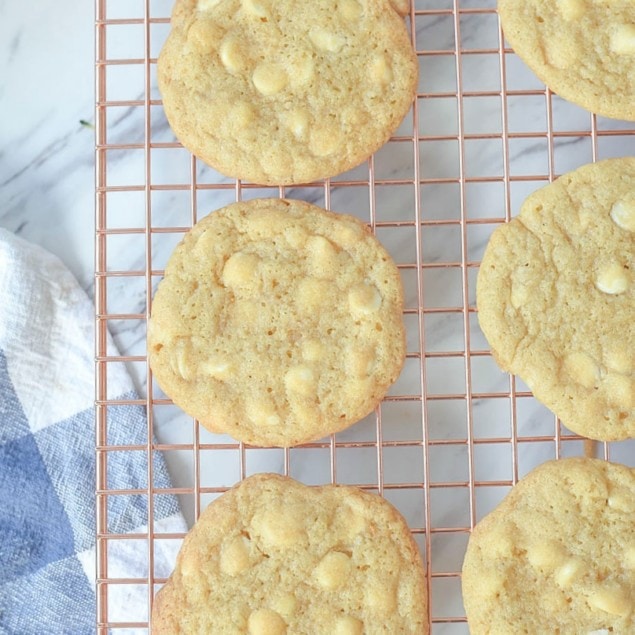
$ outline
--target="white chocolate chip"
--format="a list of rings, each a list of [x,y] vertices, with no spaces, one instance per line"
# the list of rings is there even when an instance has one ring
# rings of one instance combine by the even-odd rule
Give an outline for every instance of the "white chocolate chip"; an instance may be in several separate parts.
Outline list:
[[[174,344],[172,356],[170,361],[172,369],[177,374],[183,379],[187,381],[193,378],[194,374],[193,369],[190,363],[191,359],[191,346],[189,338],[179,338]]]
[[[497,559],[507,558],[514,548],[513,544],[514,544],[513,538],[515,531],[515,527],[511,524],[507,522],[500,522],[490,528],[491,534],[491,542],[492,556]]]
[[[577,47],[572,35],[561,32],[558,38],[553,40],[547,40],[545,44],[546,48],[545,55],[547,63],[559,69],[565,69],[569,67],[577,61],[576,56]]]
[[[270,16],[269,8],[267,4],[262,0],[242,0],[242,6],[244,11],[249,15],[262,19],[267,20]]]
[[[259,513],[252,518],[252,526],[255,534],[259,535],[267,546],[283,547],[287,547],[304,541],[306,537],[306,530],[304,524],[305,519],[289,508],[272,508]]]
[[[512,306],[516,309],[521,308],[526,302],[528,298],[528,289],[527,285],[519,281],[512,279],[511,284],[511,291],[510,298]]]
[[[261,399],[248,402],[246,410],[247,417],[255,424],[258,426],[276,426],[280,425],[281,421],[280,417],[277,413],[273,402],[267,399]]]
[[[374,57],[369,66],[370,77],[372,82],[383,87],[389,84],[393,79],[393,72],[388,59],[385,54],[379,54]]]
[[[555,580],[557,585],[562,588],[567,588],[577,579],[582,575],[585,570],[584,564],[578,558],[571,558],[565,562],[562,566],[557,569],[555,573]]]
[[[287,631],[287,627],[286,623],[280,615],[274,611],[269,609],[260,609],[250,614],[248,622],[248,629],[249,635],[284,635]]]
[[[304,229],[300,227],[291,226],[284,229],[284,234],[285,238],[289,244],[293,249],[301,249],[305,245],[309,235]]]
[[[351,565],[351,559],[347,554],[335,551],[326,554],[317,566],[315,570],[315,577],[319,585],[323,588],[329,590],[337,589],[346,583],[350,575]]]
[[[335,627],[334,635],[362,635],[363,631],[363,623],[359,620],[356,619],[351,616],[344,616],[337,620]]]
[[[342,140],[342,131],[338,126],[332,125],[327,125],[322,127],[313,127],[311,131],[310,138],[309,148],[312,154],[318,157],[324,157],[329,155],[336,151],[341,146]]]
[[[296,393],[308,397],[316,396],[316,384],[315,375],[309,366],[296,366],[287,371],[285,378],[285,386],[289,392]]]
[[[230,576],[235,576],[249,568],[250,566],[249,540],[243,536],[239,536],[223,545],[220,554],[220,568],[222,572]]]
[[[622,293],[628,289],[629,283],[628,277],[623,267],[617,263],[612,263],[601,270],[596,279],[596,285],[597,289],[604,293],[612,295],[617,295]]]
[[[198,0],[197,7],[198,11],[204,12],[209,11],[219,4],[221,0]]]
[[[627,489],[611,491],[608,500],[608,506],[612,509],[629,514],[635,512],[635,495],[631,494]]]
[[[366,510],[361,501],[353,499],[346,505],[342,508],[343,532],[349,541],[353,541],[355,537],[364,531],[367,527],[367,522],[365,514]]]
[[[369,585],[366,592],[366,602],[372,610],[382,618],[386,617],[394,612],[397,606],[397,599],[394,585],[387,581],[378,579],[376,584]]]
[[[583,0],[557,0],[556,4],[560,10],[564,18],[568,21],[572,21],[577,20],[583,16],[585,8]]]
[[[611,402],[621,408],[629,410],[635,408],[635,377],[613,373],[609,373],[603,380],[603,386],[610,397]]]
[[[224,67],[231,73],[238,73],[246,68],[247,64],[245,57],[242,51],[242,47],[238,38],[233,35],[228,35],[222,40],[219,50],[220,59]]]
[[[231,376],[233,369],[233,365],[227,359],[220,357],[213,357],[203,362],[199,366],[199,375],[210,376],[216,379],[223,380]]]
[[[286,72],[278,65],[274,63],[262,63],[256,67],[253,73],[252,78],[255,87],[263,96],[270,96],[278,93],[286,87],[288,80]]]
[[[609,630],[605,629],[600,629],[592,631],[591,631],[586,634],[587,635],[610,635],[610,634]]]
[[[623,347],[614,346],[605,350],[605,363],[607,368],[618,373],[629,374],[633,371],[633,363],[632,354]]]
[[[287,114],[285,123],[287,127],[297,140],[301,140],[306,138],[309,129],[310,117],[309,112],[303,108],[296,108]]]
[[[596,219],[597,215],[596,211],[593,209],[583,207],[578,210],[577,217],[579,227],[576,231],[575,224],[572,224],[568,229],[577,236],[583,235],[588,229],[592,222]]]
[[[348,363],[352,376],[359,378],[365,378],[370,376],[373,370],[376,360],[375,349],[369,346],[349,350]]]
[[[190,377],[191,373],[187,363],[188,357],[188,352],[186,348],[181,348],[176,354],[176,366],[179,374],[183,379],[188,380]]]
[[[354,315],[366,315],[374,313],[380,308],[382,300],[379,292],[374,286],[365,284],[360,284],[349,291],[348,297],[349,307],[351,311]]]
[[[210,20],[200,19],[194,21],[187,32],[187,39],[194,47],[198,52],[207,55],[217,54],[218,49],[218,45],[222,40],[225,34],[225,30],[218,24]]]
[[[621,24],[616,26],[611,34],[610,43],[610,47],[611,51],[619,55],[635,55],[635,24]]]
[[[548,539],[547,541],[535,543],[528,548],[527,555],[530,564],[536,569],[546,571],[553,571],[567,561],[567,553],[565,549],[560,543]]]
[[[630,409],[635,407],[635,378],[616,373],[610,373],[601,381],[606,393],[610,395],[610,402],[626,409]]]
[[[631,570],[635,570],[635,544],[626,548],[623,559],[623,564],[624,568]]]
[[[353,127],[357,128],[369,125],[372,117],[368,110],[358,106],[356,107],[346,107],[341,110],[341,120],[345,127]]]
[[[255,121],[255,112],[251,104],[241,101],[235,104],[231,110],[229,119],[233,128],[239,131],[247,128]]]
[[[630,232],[635,232],[635,197],[630,198],[617,201],[613,206],[610,213],[611,219],[621,228]]]
[[[257,272],[260,261],[258,255],[241,252],[236,252],[229,258],[225,264],[222,275],[223,284],[227,287],[238,289],[251,289],[257,287]]]
[[[326,279],[332,279],[336,277],[339,271],[339,267],[338,252],[335,246],[327,239],[322,236],[316,235],[310,237],[307,241],[306,248],[308,252],[308,256],[309,274],[317,278]]]
[[[301,346],[302,356],[304,360],[309,361],[317,361],[321,360],[324,356],[325,352],[325,348],[323,344],[317,340],[313,339],[304,341]]]
[[[315,76],[315,62],[312,56],[307,51],[297,51],[290,59],[288,63],[288,73],[290,77],[291,84],[295,87],[299,86],[303,86],[309,83]]]
[[[362,14],[362,8],[357,0],[341,0],[338,4],[338,9],[343,18],[348,21],[358,21]]]
[[[265,214],[245,217],[245,228],[249,235],[254,234],[254,238],[261,239],[263,238],[268,239],[271,235],[273,223],[277,230],[279,225],[284,223],[287,216],[287,212],[280,209],[272,209],[270,214]]]
[[[282,593],[273,600],[272,604],[272,608],[278,613],[288,620],[295,614],[297,607],[297,600],[292,593]]]
[[[361,514],[353,513],[348,518],[346,526],[346,532],[349,537],[353,538],[363,532],[364,532],[367,527],[367,521],[365,517]]]
[[[307,244],[307,249],[312,252],[317,254],[322,260],[329,260],[337,257],[337,251],[331,242],[326,238],[320,235],[314,235],[309,237]]]
[[[619,587],[614,586],[610,588],[601,588],[589,597],[589,603],[592,607],[613,615],[625,616],[630,613],[632,605],[627,593]]]
[[[567,374],[573,381],[587,388],[593,388],[598,384],[600,377],[600,371],[598,366],[592,358],[586,353],[578,352],[580,353],[573,353],[567,356],[564,362],[564,367]]]
[[[344,249],[350,248],[357,244],[361,238],[361,228],[351,223],[346,226],[342,226],[337,235],[334,239],[338,246]]]
[[[321,50],[329,52],[336,52],[340,50],[345,43],[345,39],[343,36],[318,28],[310,30],[309,38],[315,47]]]

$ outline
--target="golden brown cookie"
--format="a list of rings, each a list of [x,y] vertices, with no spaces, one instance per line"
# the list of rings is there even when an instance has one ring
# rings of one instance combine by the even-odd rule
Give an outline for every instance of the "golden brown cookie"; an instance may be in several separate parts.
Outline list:
[[[346,427],[370,413],[400,373],[405,356],[405,334],[403,322],[403,293],[399,271],[385,250],[362,222],[350,216],[334,214],[300,201],[265,199],[233,204],[204,218],[186,235],[170,259],[154,299],[148,341],[150,363],[158,383],[174,402],[213,431],[227,433],[242,441],[267,446],[289,446],[323,437]]]
[[[576,458],[548,462],[534,470],[517,484],[499,506],[476,526],[470,538],[462,572],[463,597],[471,635],[549,634],[574,635],[602,635],[635,633],[635,470],[595,459]]]
[[[152,620],[154,634],[275,635],[371,635],[383,633],[417,635],[428,634],[427,595],[425,577],[419,554],[405,521],[393,507],[383,499],[352,487],[336,486],[308,487],[288,478],[270,474],[251,476],[212,503],[203,513],[184,541],[174,572],[155,599]]]
[[[611,118],[635,121],[635,3],[631,0],[498,0],[498,9],[505,36],[519,56],[548,87],[562,97],[592,112]]]
[[[523,204],[519,216],[494,232],[487,247],[478,275],[477,294],[479,322],[498,364],[504,369],[520,376],[543,403],[553,410],[568,428],[581,435],[600,440],[613,440],[635,437],[635,250],[635,158],[609,160],[579,168],[532,194]]]
[[[336,175],[358,165],[386,142],[410,108],[416,89],[418,65],[402,16],[410,6],[406,0],[316,0],[309,2],[288,0],[177,0],[173,13],[171,33],[158,59],[158,79],[166,115],[177,138],[194,154],[224,174],[265,184],[289,184],[307,182]]]

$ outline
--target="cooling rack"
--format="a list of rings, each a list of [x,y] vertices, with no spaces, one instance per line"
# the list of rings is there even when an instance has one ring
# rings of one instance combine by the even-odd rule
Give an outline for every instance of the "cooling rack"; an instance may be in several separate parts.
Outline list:
[[[635,153],[635,126],[592,116],[555,96],[540,83],[505,44],[492,0],[415,0],[406,21],[420,62],[420,80],[414,106],[391,141],[364,165],[331,180],[290,188],[270,188],[225,179],[187,153],[177,142],[166,123],[156,85],[156,59],[168,30],[172,0],[96,0],[96,306],[97,632],[149,633],[152,600],[169,572],[155,570],[155,552],[168,542],[177,548],[184,535],[162,533],[152,518],[156,497],[175,494],[190,525],[208,503],[245,476],[258,471],[277,471],[311,484],[351,483],[388,498],[405,515],[426,564],[432,633],[468,633],[460,592],[460,569],[471,527],[499,502],[517,480],[545,459],[588,453],[635,465],[633,442],[594,445],[565,430],[518,379],[498,372],[476,321],[475,284],[480,258],[490,233],[517,211],[524,197],[562,173],[590,161]],[[151,299],[170,251],[197,219],[233,201],[264,196],[290,196],[363,218],[396,259],[405,285],[408,353],[402,376],[373,415],[344,432],[315,443],[287,450],[249,447],[226,436],[212,435],[177,409],[152,381],[145,350],[145,327],[151,308]],[[143,445],[108,445],[108,418],[119,407],[137,404],[147,408],[147,443]],[[147,490],[110,489],[109,455],[116,452],[142,452],[148,457]],[[149,510],[148,526],[136,534],[117,534],[108,524],[109,498],[145,495]],[[109,575],[109,548],[118,540],[141,540],[147,546],[148,576],[141,578]],[[123,399],[110,393],[109,369],[123,365],[133,375],[139,393]],[[143,606],[114,606],[112,590],[130,585],[145,590]],[[158,450],[164,455],[174,483],[170,490],[156,486],[153,471]],[[109,331],[120,350],[114,354],[108,344]]]

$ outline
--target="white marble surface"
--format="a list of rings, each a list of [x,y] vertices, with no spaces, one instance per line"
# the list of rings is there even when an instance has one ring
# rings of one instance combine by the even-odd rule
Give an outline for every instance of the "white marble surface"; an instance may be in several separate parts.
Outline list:
[[[37,4],[0,0],[0,225],[56,253],[68,265],[89,295],[93,290],[94,206],[94,132],[78,121],[94,121],[93,44],[93,3],[88,0],[39,0]],[[382,448],[384,494],[400,508],[413,528],[424,528],[426,518],[423,489],[390,489],[391,483],[422,483],[426,456],[431,483],[458,483],[454,488],[431,488],[428,503],[431,528],[470,526],[469,491],[460,485],[468,480],[471,459],[477,481],[508,481],[556,454],[556,443],[546,440],[510,445],[511,428],[510,405],[507,399],[473,399],[472,410],[474,437],[502,440],[469,448],[466,444],[399,447]],[[425,136],[453,136],[459,132],[457,100],[450,98],[419,100],[420,172],[423,179],[459,178],[459,145],[456,140],[425,140]],[[262,470],[284,471],[285,453],[280,450],[235,449],[202,451],[199,476],[203,487],[230,486],[240,478],[241,459],[247,474]],[[378,483],[377,425],[373,415],[337,437],[336,442],[369,442],[367,447],[335,448],[337,481],[370,485]],[[532,179],[512,182],[508,190],[502,182],[468,183],[465,188],[465,219],[503,219],[508,208],[514,214],[525,196],[545,182]],[[467,439],[466,400],[430,400],[426,405],[428,439]],[[421,404],[401,401],[382,405],[382,441],[420,441],[422,437]],[[550,174],[547,137],[509,139],[509,172],[513,177]],[[461,226],[428,224],[420,230],[424,263],[462,262]],[[463,98],[461,127],[465,135],[502,132],[501,99],[496,94]],[[462,351],[465,345],[462,313],[439,313],[425,315],[425,352]],[[425,269],[424,307],[462,307],[462,274],[460,268],[442,267]],[[496,177],[503,174],[504,156],[501,139],[468,139],[463,146],[465,177]],[[549,132],[544,96],[508,96],[506,111],[508,132]],[[459,183],[423,184],[420,205],[424,221],[460,220]],[[152,193],[153,227],[187,226],[192,222],[190,191],[165,190]],[[310,484],[331,481],[331,454],[328,448],[296,448],[288,453],[289,474]],[[426,390],[432,394],[465,393],[464,358],[427,358]],[[500,74],[497,54],[462,55],[463,91],[500,91]],[[179,148],[152,150],[152,185],[190,184],[190,155]],[[414,188],[407,185],[377,186],[374,192],[377,220],[414,220]],[[369,187],[337,187],[342,179],[368,180],[366,164],[331,182],[330,207],[369,219]],[[144,108],[111,107],[107,113],[108,143],[144,143]],[[113,313],[144,313],[146,302],[144,277],[108,279],[108,310]],[[456,61],[452,54],[421,57],[421,93],[456,92]],[[454,50],[455,24],[452,14],[417,17],[417,41],[419,50]],[[412,143],[387,144],[374,158],[375,179],[414,178]],[[144,270],[145,236],[130,234],[108,238],[108,270]],[[495,15],[464,14],[460,21],[463,49],[498,49],[498,26]],[[143,192],[108,194],[108,227],[145,227],[144,196]],[[520,437],[554,437],[554,416],[530,397],[517,401],[516,433]],[[463,532],[431,535],[431,572],[458,572],[467,536]],[[143,150],[108,152],[108,185],[144,185]],[[108,66],[107,99],[112,100],[144,99],[143,66]],[[155,408],[155,429],[160,443],[193,443],[195,426],[173,406]],[[593,159],[591,138],[574,136],[555,139],[551,174],[559,174]],[[143,57],[143,25],[108,27],[108,59]],[[490,356],[472,357],[471,376],[473,393],[507,391],[510,379],[498,371]],[[433,578],[433,617],[462,616],[458,578]],[[377,232],[399,264],[415,263],[414,227],[382,229]],[[144,355],[146,325],[141,321],[119,321],[109,325],[123,354]],[[552,131],[589,131],[592,120],[587,113],[554,97]],[[195,471],[192,452],[186,449],[166,453],[175,486],[192,487]],[[618,134],[597,139],[597,158],[635,154],[635,137]],[[478,262],[495,222],[466,226],[466,260]],[[541,83],[513,56],[507,57],[507,89],[541,89]],[[419,359],[412,358],[390,395],[420,395]],[[152,269],[161,269],[181,234],[171,233],[152,236]],[[143,0],[103,0],[109,18],[143,17]],[[477,519],[487,513],[509,488],[493,486],[476,488],[474,511]],[[234,200],[234,191],[197,190],[199,216]],[[151,142],[174,141],[159,106],[152,108]],[[325,205],[324,188],[290,188],[285,194]],[[196,170],[198,185],[231,182],[197,161]],[[487,349],[473,313],[467,329],[472,350]],[[634,465],[633,443],[612,444],[612,457]],[[420,353],[416,315],[407,317],[409,353]],[[408,307],[417,306],[416,282],[412,271],[403,270]],[[151,56],[156,56],[167,31],[165,24],[151,25]],[[146,393],[144,364],[129,365],[140,394]],[[450,0],[417,0],[418,9],[447,9],[454,5]],[[598,131],[632,129],[634,124],[598,119]],[[170,0],[151,0],[152,17],[168,16]],[[563,440],[561,455],[582,454],[582,443]],[[437,624],[434,633],[465,633],[465,625]],[[467,271],[469,303],[474,304],[476,267]],[[243,197],[277,195],[277,189],[244,189]],[[493,0],[462,0],[461,8],[492,7]],[[200,443],[232,442],[200,429]],[[183,508],[191,522],[194,513],[193,496],[182,496]],[[412,135],[412,117],[408,115],[398,134]],[[152,99],[159,97],[153,80]],[[214,497],[204,493],[202,504]]]

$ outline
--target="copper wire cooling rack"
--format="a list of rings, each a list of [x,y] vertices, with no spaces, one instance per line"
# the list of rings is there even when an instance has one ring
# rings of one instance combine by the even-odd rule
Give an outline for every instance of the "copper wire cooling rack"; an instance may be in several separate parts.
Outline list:
[[[543,460],[588,452],[634,465],[632,443],[599,444],[594,449],[562,427],[519,380],[498,372],[476,321],[475,284],[480,258],[490,233],[514,214],[525,196],[562,173],[592,160],[635,153],[635,126],[590,115],[554,95],[542,85],[505,44],[492,0],[415,0],[406,21],[421,63],[416,103],[391,141],[364,165],[332,180],[290,188],[271,188],[227,180],[187,153],[173,137],[164,117],[156,84],[156,58],[168,31],[171,0],[96,0],[96,285],[97,632],[149,632],[153,597],[169,572],[155,571],[155,551],[163,540],[179,545],[184,535],[159,533],[152,518],[157,495],[176,494],[190,524],[211,500],[253,471],[277,471],[310,483],[352,483],[386,497],[405,514],[426,564],[432,633],[468,633],[460,594],[460,568],[471,527],[500,501],[518,479]],[[170,251],[198,218],[232,201],[263,196],[292,196],[365,219],[399,264],[405,286],[408,353],[403,375],[374,414],[342,434],[290,450],[254,448],[208,432],[183,414],[153,385],[145,351],[145,331],[152,295]],[[147,444],[109,446],[106,419],[119,408],[133,403],[147,407]],[[148,457],[147,490],[109,490],[109,456],[115,452],[142,452]],[[108,498],[145,495],[149,509],[148,527],[137,534],[117,534],[108,527]],[[112,577],[109,568],[109,548],[118,540],[141,540],[147,547],[148,577]],[[139,397],[123,399],[113,393],[108,371],[123,364],[136,380]],[[148,606],[114,606],[112,590],[125,585],[143,587]],[[154,456],[161,450],[171,471],[173,489],[161,489],[154,485]],[[107,347],[107,331],[112,333],[121,354],[114,355]]]

